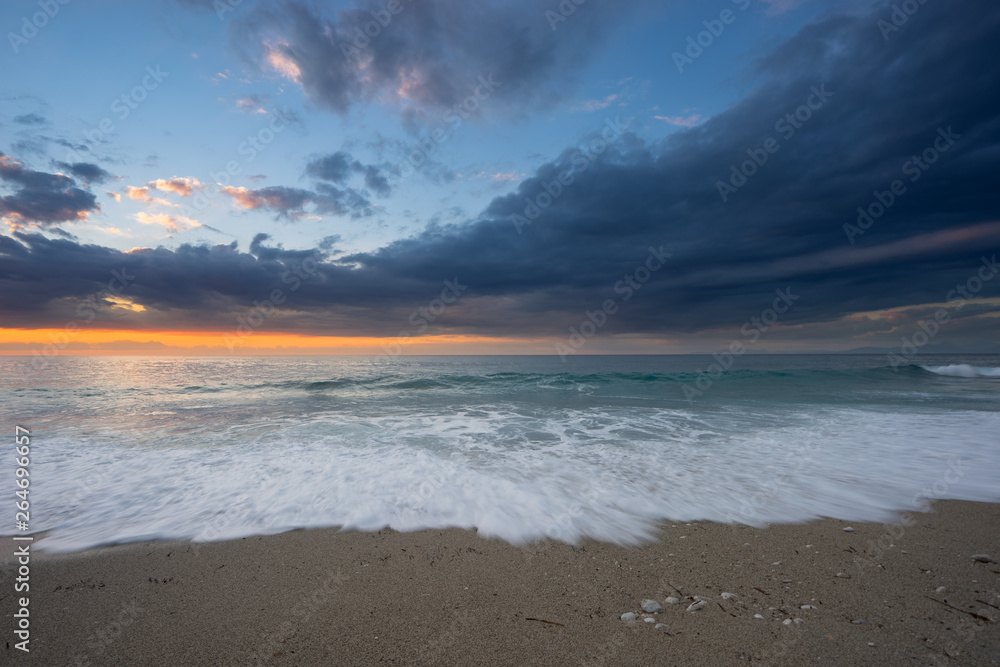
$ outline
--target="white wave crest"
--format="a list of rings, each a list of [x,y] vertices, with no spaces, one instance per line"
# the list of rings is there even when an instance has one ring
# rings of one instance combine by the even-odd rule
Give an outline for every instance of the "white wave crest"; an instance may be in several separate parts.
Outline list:
[[[920,367],[929,372],[945,376],[971,378],[980,377],[1000,378],[1000,368],[974,366],[967,364],[952,364],[943,366],[922,366]]]

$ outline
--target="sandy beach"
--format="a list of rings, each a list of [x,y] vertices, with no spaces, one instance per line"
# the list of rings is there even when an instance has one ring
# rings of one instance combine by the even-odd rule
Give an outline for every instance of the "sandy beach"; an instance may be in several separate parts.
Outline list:
[[[63,555],[34,552],[31,563],[31,653],[15,650],[11,615],[15,602],[10,585],[4,585],[5,664],[174,665],[460,665],[839,664],[1000,665],[1000,564],[973,560],[977,553],[1000,557],[1000,505],[939,501],[932,513],[912,515],[912,525],[861,524],[830,520],[762,529],[701,523],[665,523],[660,542],[632,549],[597,543],[574,546],[550,542],[518,547],[462,530],[362,533],[310,530],[217,543],[137,543]],[[664,611],[647,615],[639,608],[644,598],[658,601]],[[3,578],[10,583],[13,570],[7,554]],[[708,603],[693,612],[687,608],[699,598]],[[635,621],[620,620],[628,611],[638,614]]]

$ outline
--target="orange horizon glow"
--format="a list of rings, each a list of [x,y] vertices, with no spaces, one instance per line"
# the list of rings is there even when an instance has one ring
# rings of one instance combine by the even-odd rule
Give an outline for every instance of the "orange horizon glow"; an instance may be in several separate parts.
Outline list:
[[[261,332],[241,337],[232,331],[216,332],[81,329],[72,332],[61,329],[0,329],[0,356],[24,355],[33,353],[79,355],[152,354],[190,353],[195,354],[322,354],[447,353],[450,348],[471,349],[512,345],[523,348],[551,349],[552,342],[547,339],[518,339],[484,336],[446,334],[402,339],[396,336],[382,337],[318,336],[298,334]]]

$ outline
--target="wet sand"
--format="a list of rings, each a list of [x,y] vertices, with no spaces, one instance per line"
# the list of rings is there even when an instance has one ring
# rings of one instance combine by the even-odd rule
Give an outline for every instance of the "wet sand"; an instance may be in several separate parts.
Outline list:
[[[110,547],[65,556],[34,551],[30,566],[31,653],[16,650],[12,622],[16,599],[10,558],[4,560],[0,606],[5,614],[3,664],[180,665],[625,665],[831,664],[1000,665],[1000,564],[973,561],[974,553],[1000,558],[1000,504],[937,502],[932,513],[912,515],[912,525],[861,524],[830,520],[762,529],[703,523],[666,523],[659,542],[635,549],[591,542],[575,546],[549,542],[519,547],[461,530],[363,533],[311,530],[207,544],[154,542]],[[639,603],[648,597],[663,604],[653,623],[644,623]],[[686,611],[694,595],[709,602],[698,611]],[[638,621],[619,620],[625,612],[638,612]]]

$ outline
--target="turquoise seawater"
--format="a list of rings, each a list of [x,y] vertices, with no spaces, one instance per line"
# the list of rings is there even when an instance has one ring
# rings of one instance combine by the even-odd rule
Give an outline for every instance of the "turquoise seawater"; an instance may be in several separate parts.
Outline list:
[[[13,449],[14,423],[31,429],[31,527],[49,533],[37,546],[61,551],[150,538],[224,539],[320,525],[360,529],[477,528],[482,535],[520,542],[549,538],[573,542],[586,538],[629,544],[649,539],[659,521],[703,519],[754,524],[803,521],[824,516],[855,520],[890,520],[900,511],[918,509],[936,497],[1000,502],[1000,356],[917,356],[911,365],[891,367],[885,355],[746,355],[722,372],[710,356],[607,356],[551,357],[53,357],[46,368],[34,369],[29,357],[1,358],[0,386]],[[13,490],[13,464],[0,473],[0,480]]]

